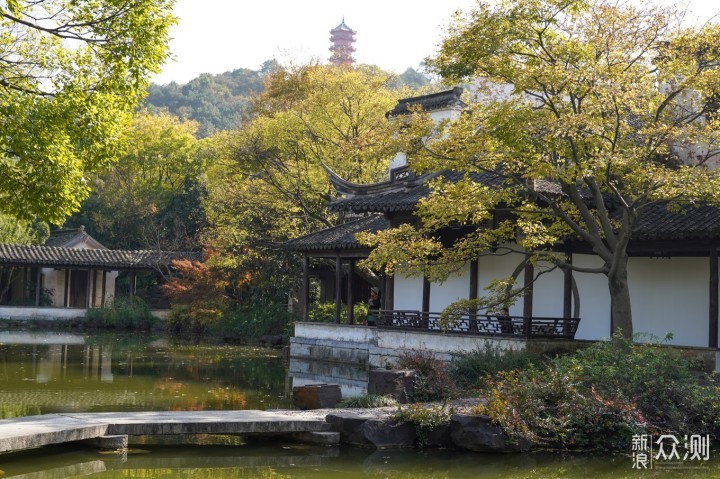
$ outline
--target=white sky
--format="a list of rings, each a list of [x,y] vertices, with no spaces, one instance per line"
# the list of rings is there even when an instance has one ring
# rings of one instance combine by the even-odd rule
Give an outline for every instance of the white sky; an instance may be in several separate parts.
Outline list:
[[[284,64],[291,62],[303,63],[315,58],[326,61],[329,56],[330,30],[338,25],[344,17],[347,24],[356,31],[355,56],[357,62],[377,65],[386,70],[400,73],[409,67],[417,68],[421,61],[435,52],[445,27],[457,9],[467,10],[475,4],[474,0],[255,0],[178,0],[173,12],[179,20],[171,32],[171,52],[174,56],[152,80],[156,83],[164,84],[173,81],[185,83],[203,73],[220,73],[240,68],[259,69],[263,61],[274,58]],[[720,0],[690,0],[690,9],[701,18],[706,20],[720,10]]]

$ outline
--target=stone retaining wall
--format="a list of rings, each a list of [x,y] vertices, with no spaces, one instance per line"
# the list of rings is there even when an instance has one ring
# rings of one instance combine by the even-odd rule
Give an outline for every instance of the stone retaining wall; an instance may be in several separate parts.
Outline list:
[[[290,339],[290,357],[311,360],[350,363],[361,366],[366,365],[375,368],[395,367],[400,357],[405,354],[420,351],[432,354],[437,360],[450,361],[454,352],[469,352],[484,348],[486,344],[501,350],[526,350],[534,354],[552,353],[569,353],[588,346],[594,342],[589,340],[541,339],[531,339],[507,337],[485,337],[473,335],[431,333],[419,331],[386,330],[358,325],[348,325],[329,323],[301,323],[295,324],[295,337]],[[696,360],[704,371],[718,371],[720,366],[720,354],[717,349],[693,347],[668,346],[681,351],[689,359]]]

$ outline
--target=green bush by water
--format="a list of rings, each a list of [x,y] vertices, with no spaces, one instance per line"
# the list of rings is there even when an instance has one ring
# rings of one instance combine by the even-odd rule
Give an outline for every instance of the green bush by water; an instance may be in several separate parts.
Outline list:
[[[140,298],[136,296],[131,298],[114,298],[109,307],[103,308],[92,308],[88,309],[85,315],[85,325],[92,328],[117,329],[149,329],[160,320],[151,314],[149,306]]]
[[[674,349],[663,347],[656,341],[637,345],[618,336],[611,341],[597,343],[572,355],[562,356],[547,362],[542,369],[536,367],[499,373],[480,394],[488,400],[487,406],[479,406],[476,412],[486,414],[512,436],[526,438],[541,444],[564,448],[589,448],[613,450],[628,450],[633,434],[709,434],[716,437],[720,431],[720,389],[712,378],[699,378],[688,361]]]
[[[314,304],[308,311],[308,322],[335,322],[335,302],[323,302]],[[366,303],[356,303],[353,308],[355,324],[362,324],[365,320],[367,316],[368,310]],[[341,303],[340,322],[344,324],[347,323],[347,305]]]
[[[483,385],[487,377],[495,375],[499,372],[504,371],[527,368],[531,363],[540,361],[540,357],[535,357],[524,351],[514,351],[502,350],[494,346],[490,342],[486,342],[483,347],[470,352],[456,354],[450,366],[450,375],[460,388],[468,390],[474,389]]]
[[[399,403],[394,397],[386,395],[381,395],[368,394],[359,396],[346,398],[340,401],[337,405],[338,408],[373,408],[380,407],[397,406]]]
[[[402,355],[397,362],[400,369],[409,369],[415,371],[413,390],[411,396],[414,401],[433,401],[445,399],[457,396],[458,387],[451,376],[445,363],[433,357],[432,353],[425,351],[415,351],[411,353]]]

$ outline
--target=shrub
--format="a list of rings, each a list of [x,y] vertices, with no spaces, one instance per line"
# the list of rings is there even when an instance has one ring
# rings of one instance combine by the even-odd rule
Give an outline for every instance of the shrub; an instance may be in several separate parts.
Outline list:
[[[633,434],[704,434],[716,435],[720,417],[718,394],[720,390],[715,384],[701,384],[691,369],[689,362],[673,349],[660,347],[658,343],[634,344],[617,336],[610,342],[600,342],[573,355],[557,358],[548,362],[544,370],[533,368],[499,373],[497,378],[488,380],[488,386],[483,393],[488,402],[476,408],[475,412],[486,414],[512,437],[527,439],[551,446],[618,450],[627,449]]]
[[[426,404],[416,403],[400,407],[398,411],[392,418],[401,423],[409,423],[414,426],[417,438],[418,446],[427,446],[429,442],[430,434],[440,427],[449,425],[451,417],[454,411],[452,406],[446,403],[440,404]]]
[[[89,327],[116,329],[149,329],[160,320],[151,314],[149,306],[140,298],[136,296],[130,298],[114,298],[106,308],[92,308],[88,309],[85,315],[85,324]]]
[[[393,397],[388,395],[381,395],[368,394],[359,396],[346,398],[339,402],[337,406],[339,408],[372,408],[381,407],[396,406],[400,403]]]
[[[414,351],[414,352],[402,355],[398,362],[399,367],[403,369],[415,370],[415,377],[412,394],[412,398],[417,401],[432,401],[450,398],[455,396],[457,389],[456,385],[449,373],[444,362],[434,358],[431,352],[425,351]]]
[[[220,321],[211,325],[209,332],[216,334],[230,334],[244,338],[253,339],[265,334],[280,334],[287,337],[293,324],[294,316],[288,310],[286,304],[276,303],[269,304],[255,304],[248,306],[237,306],[227,309]]]
[[[460,388],[471,389],[483,386],[488,375],[495,375],[499,372],[527,368],[532,362],[538,362],[538,358],[532,356],[525,351],[502,350],[494,346],[490,342],[486,342],[482,349],[479,348],[471,352],[457,354],[450,365],[450,374]]]
[[[308,311],[308,322],[335,322],[335,302],[323,302],[314,304]],[[367,304],[363,303],[356,303],[353,308],[355,321],[355,324],[362,324],[367,316],[368,311]],[[347,304],[341,304],[340,322],[343,324],[347,323]]]

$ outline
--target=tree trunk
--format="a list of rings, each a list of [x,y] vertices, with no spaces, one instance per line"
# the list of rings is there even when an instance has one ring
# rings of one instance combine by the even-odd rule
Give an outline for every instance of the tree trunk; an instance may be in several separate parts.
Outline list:
[[[628,284],[627,267],[628,259],[626,255],[620,262],[613,275],[608,275],[608,282],[611,301],[611,333],[614,334],[620,330],[624,338],[631,339],[633,335],[633,329],[631,307],[630,293]]]

